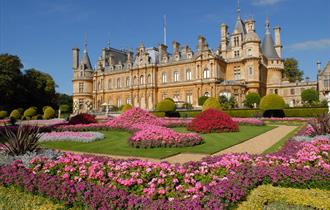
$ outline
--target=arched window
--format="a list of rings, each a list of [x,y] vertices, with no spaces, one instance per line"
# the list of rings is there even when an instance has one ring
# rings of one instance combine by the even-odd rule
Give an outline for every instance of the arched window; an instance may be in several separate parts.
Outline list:
[[[108,89],[109,89],[113,88],[111,87],[112,83],[110,78],[108,81]]]
[[[204,95],[205,96],[210,97],[211,96],[209,92],[205,92]]]
[[[127,77],[126,80],[126,87],[129,87],[130,85],[130,77]]]
[[[210,77],[210,73],[208,68],[205,68],[203,72],[203,78],[206,79]]]
[[[121,83],[120,85],[121,81],[119,77],[117,80],[117,88],[121,88]]]
[[[167,73],[163,72],[165,73],[162,73],[162,83],[167,83]]]
[[[121,98],[117,98],[117,107],[120,107],[122,104]]]
[[[173,78],[174,82],[178,82],[179,80],[179,74],[176,70],[173,74]]]
[[[192,78],[192,74],[190,69],[187,69],[186,72],[186,80],[191,80]]]
[[[140,77],[140,85],[143,85],[144,83],[144,76],[142,74]]]
[[[135,76],[134,75],[133,81],[133,85],[138,85],[137,77]]]
[[[150,74],[148,74],[147,79],[147,83],[150,84],[152,83],[152,79]]]

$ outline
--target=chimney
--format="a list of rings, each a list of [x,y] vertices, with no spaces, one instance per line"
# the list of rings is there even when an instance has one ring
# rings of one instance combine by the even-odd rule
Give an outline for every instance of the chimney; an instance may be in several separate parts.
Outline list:
[[[198,44],[197,49],[200,51],[204,49],[205,45],[206,41],[205,43],[205,38],[204,37],[200,35],[199,37],[198,35]]]
[[[253,19],[249,19],[245,21],[245,25],[246,25],[247,32],[255,32],[255,21]]]
[[[275,37],[275,46],[274,46],[277,53],[280,58],[282,57],[282,49],[283,45],[282,47],[281,42],[280,34],[281,28],[278,26],[277,25],[274,29]]]
[[[127,52],[127,63],[132,63],[133,61],[133,51],[132,53],[129,49]]]
[[[79,63],[79,48],[74,48],[72,49],[73,55],[73,64],[72,68],[75,70],[76,69],[78,69]]]
[[[317,61],[317,67],[318,73],[321,73],[321,62],[319,61]]]
[[[172,48],[173,52],[173,55],[179,54],[180,48],[180,43],[179,43],[174,40],[172,43],[172,46],[173,50]]]
[[[168,56],[167,49],[169,47],[165,46],[167,45],[161,44],[159,46],[159,63],[162,63],[163,58]]]
[[[226,51],[227,47],[227,42],[228,26],[225,24],[221,24],[221,49],[219,50],[224,51]]]
[[[102,59],[101,57],[102,61],[102,67],[105,67],[106,65],[106,58],[107,50],[108,49],[104,48],[102,50]]]

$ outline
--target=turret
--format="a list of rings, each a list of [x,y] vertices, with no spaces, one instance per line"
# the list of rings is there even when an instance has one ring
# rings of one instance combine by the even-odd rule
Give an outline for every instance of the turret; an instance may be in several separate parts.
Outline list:
[[[282,47],[281,42],[280,34],[281,28],[278,26],[274,28],[275,40],[275,49],[277,53],[280,58],[282,57],[282,49],[283,45]]]
[[[266,29],[264,39],[262,45],[262,49],[264,56],[265,56],[269,59],[279,59],[279,57],[276,51],[274,46],[274,42],[270,32],[270,23],[268,17],[266,20],[266,25],[265,23]]]

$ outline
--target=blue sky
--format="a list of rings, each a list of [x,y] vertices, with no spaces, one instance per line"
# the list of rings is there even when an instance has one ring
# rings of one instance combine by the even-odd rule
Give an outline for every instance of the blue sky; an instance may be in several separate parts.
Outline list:
[[[142,40],[147,47],[156,46],[163,41],[163,31],[162,27],[163,15],[167,14],[167,42],[171,43],[174,39],[183,44],[188,44],[192,49],[196,48],[198,35],[205,36],[211,48],[218,48],[220,35],[219,24],[227,23],[231,32],[235,23],[237,0],[169,0],[165,1],[151,0],[127,1],[103,0],[96,1],[88,0],[29,0],[25,1],[13,0],[0,0],[0,53],[8,53],[18,55],[24,64],[24,69],[35,67],[52,75],[58,86],[57,91],[72,94],[72,47],[83,48],[85,34],[87,34],[89,55],[94,66],[101,52],[110,39],[111,47],[136,49]],[[262,40],[264,32],[264,23],[267,16],[271,19],[271,26],[280,25],[282,29],[281,37],[283,45],[283,57],[296,57],[299,62],[299,67],[313,79],[316,79],[316,61],[320,59],[323,68],[330,59],[330,0],[240,0],[242,18],[253,17],[256,21],[256,30]]]

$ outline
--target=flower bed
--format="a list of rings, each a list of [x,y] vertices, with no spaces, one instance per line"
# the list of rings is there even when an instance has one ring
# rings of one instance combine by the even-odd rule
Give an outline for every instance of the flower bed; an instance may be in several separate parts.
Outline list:
[[[180,147],[191,146],[202,143],[202,138],[198,134],[194,133],[179,133],[171,129],[165,127],[157,126],[145,125],[148,129],[143,129],[136,132],[129,139],[129,143],[134,147],[141,148],[164,147]]]
[[[124,208],[170,208],[178,205],[184,208],[186,204],[199,210],[204,207],[221,209],[234,204],[244,198],[251,189],[258,185],[269,183],[282,186],[330,189],[330,162],[329,158],[330,146],[330,139],[308,142],[289,141],[281,152],[265,155],[229,154],[206,158],[199,162],[191,162],[184,165],[172,165],[165,162],[157,163],[138,160],[115,160],[103,157],[98,157],[86,155],[75,155],[67,153],[54,160],[38,157],[31,161],[31,169],[26,169],[18,164],[0,168],[0,184],[12,184],[19,185],[26,189],[30,189],[70,204],[78,202],[90,207],[106,208],[110,206]],[[59,190],[50,190],[55,188]],[[85,192],[87,197],[83,196]]]
[[[239,128],[237,123],[233,121],[229,115],[223,112],[213,109],[208,109],[197,115],[197,117],[195,118],[188,124],[187,129],[191,131],[194,131],[202,133],[221,132],[234,132],[239,131]]]
[[[40,139],[41,143],[43,141],[47,142],[48,141],[67,141],[86,142],[91,142],[102,139],[104,138],[104,134],[97,132],[77,132],[66,131],[62,132],[57,132],[43,133]]]
[[[265,125],[264,121],[261,120],[256,118],[232,118],[233,121],[242,125],[253,125],[260,126]]]

